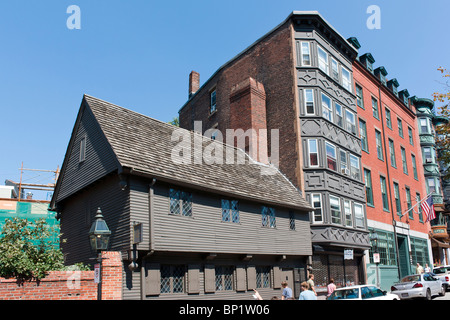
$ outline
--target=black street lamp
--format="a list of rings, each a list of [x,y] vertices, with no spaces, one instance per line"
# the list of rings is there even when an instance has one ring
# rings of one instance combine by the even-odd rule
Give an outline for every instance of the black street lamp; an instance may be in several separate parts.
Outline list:
[[[89,236],[91,247],[93,251],[98,253],[98,257],[96,258],[99,263],[99,273],[98,296],[98,300],[101,300],[101,285],[102,281],[101,272],[101,267],[102,257],[101,252],[108,249],[109,241],[111,233],[105,221],[100,208],[98,208],[94,221],[89,232]]]
[[[374,231],[370,233],[370,240],[375,248],[374,252],[373,253],[374,261],[376,265],[376,273],[377,283],[377,287],[380,287],[380,283],[378,266],[380,261],[379,262],[378,243],[378,234]]]

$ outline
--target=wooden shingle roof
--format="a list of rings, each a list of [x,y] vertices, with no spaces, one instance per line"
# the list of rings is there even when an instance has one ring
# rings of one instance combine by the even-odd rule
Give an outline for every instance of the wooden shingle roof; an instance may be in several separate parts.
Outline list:
[[[242,198],[263,203],[305,211],[309,211],[313,208],[306,201],[298,190],[277,168],[260,163],[253,160],[241,150],[220,142],[214,141],[197,133],[174,126],[85,94],[84,101],[91,110],[122,168],[127,168],[131,173],[151,177],[171,183],[215,193]],[[190,138],[189,145],[191,152],[191,159],[194,159],[194,146],[194,139],[201,141],[202,147],[201,152],[208,146],[214,143],[223,148],[223,152],[233,152],[236,160],[238,156],[244,156],[245,164],[234,162],[228,165],[224,159],[222,164],[215,163],[207,164],[204,159],[200,164],[195,164],[193,160],[186,164],[179,164],[172,160],[173,149],[180,143],[178,139],[172,142],[172,134],[177,130],[176,136],[182,135]],[[273,170],[271,174],[265,174],[268,170]]]

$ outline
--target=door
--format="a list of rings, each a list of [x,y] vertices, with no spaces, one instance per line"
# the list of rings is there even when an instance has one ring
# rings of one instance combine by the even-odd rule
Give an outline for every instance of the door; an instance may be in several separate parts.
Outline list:
[[[400,272],[401,278],[405,277],[406,276],[410,273],[409,266],[410,262],[409,261],[409,255],[408,242],[407,237],[398,235],[398,240],[399,254]]]
[[[282,268],[281,273],[281,281],[285,281],[288,283],[288,287],[292,289],[293,293],[293,297],[296,297],[297,295],[294,288],[294,274],[293,269],[289,268]]]

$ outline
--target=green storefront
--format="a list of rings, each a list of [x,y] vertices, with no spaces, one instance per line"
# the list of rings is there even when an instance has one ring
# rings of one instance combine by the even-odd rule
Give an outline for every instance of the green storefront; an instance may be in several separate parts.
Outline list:
[[[369,260],[366,265],[367,273],[367,282],[370,284],[379,284],[382,290],[390,291],[391,286],[395,283],[399,281],[399,278],[416,272],[416,264],[419,263],[424,267],[430,260],[429,256],[428,243],[427,239],[415,237],[405,234],[397,234],[398,250],[398,255],[396,249],[395,234],[386,230],[370,229],[371,232],[377,234],[377,241],[372,243],[372,248],[369,252]],[[379,259],[378,268],[374,261],[374,253],[378,251]]]

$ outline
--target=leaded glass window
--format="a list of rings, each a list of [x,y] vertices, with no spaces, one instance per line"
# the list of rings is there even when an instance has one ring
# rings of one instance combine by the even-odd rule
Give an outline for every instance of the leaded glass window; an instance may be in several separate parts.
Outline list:
[[[187,216],[192,216],[192,195],[191,193],[178,190],[174,189],[170,189],[169,193],[170,203],[170,212],[171,214]]]
[[[173,266],[169,265],[162,265],[160,271],[160,293],[183,293],[184,291],[185,267],[182,265],[177,265]]]
[[[270,267],[264,267],[256,267],[256,287],[259,288],[270,288],[271,286],[271,280],[270,275],[271,277],[271,271]]]
[[[216,291],[233,290],[233,273],[234,271],[232,266],[216,266],[215,269],[215,273]]]
[[[222,221],[224,222],[228,222],[239,223],[240,221],[239,208],[239,204],[238,200],[230,200],[222,199]]]
[[[171,214],[175,214],[179,215],[180,213],[180,191],[174,189],[170,189],[170,212]]]
[[[262,226],[265,227],[276,228],[276,222],[275,209],[273,208],[263,206],[262,209]]]
[[[295,213],[291,211],[289,213],[289,226],[290,230],[294,231],[296,230],[295,219]]]
[[[185,216],[192,216],[192,194],[187,192],[181,192],[182,210],[182,215]]]

